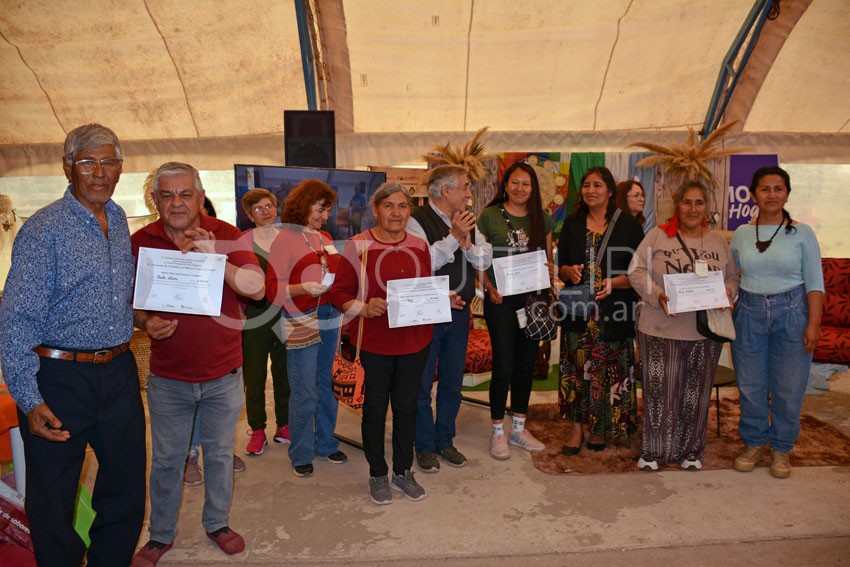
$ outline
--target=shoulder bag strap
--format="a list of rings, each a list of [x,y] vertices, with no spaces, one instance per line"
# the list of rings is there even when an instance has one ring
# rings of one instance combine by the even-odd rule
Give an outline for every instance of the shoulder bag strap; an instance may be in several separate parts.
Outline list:
[[[363,240],[363,251],[361,257],[361,265],[360,280],[358,294],[361,298],[365,297],[364,286],[365,288],[366,257],[368,249],[367,245],[367,241],[364,235]],[[359,360],[360,356],[360,349],[362,340],[363,324],[363,317],[359,317],[360,321],[359,324],[358,337],[356,347],[355,360]],[[337,345],[337,352],[340,352],[341,342],[343,324],[341,320],[339,327]]]
[[[686,255],[691,262],[692,266],[692,270],[695,271],[695,262],[694,258],[691,254],[689,249],[687,245],[680,234],[677,230],[676,235],[678,240],[681,244]]]
[[[604,254],[606,249],[615,225],[621,213],[621,211],[618,207],[613,214],[605,233],[603,239],[597,252],[598,261],[597,265],[600,265],[604,259]],[[595,287],[595,269],[594,272],[591,276],[591,287]]]
[[[359,293],[361,296],[361,303],[365,297],[365,288],[366,268],[368,248],[368,242],[364,234],[363,239],[363,252],[361,256],[361,267],[359,289]],[[357,343],[356,347],[355,360],[357,362],[360,358],[360,354],[364,321],[362,315],[360,318]]]

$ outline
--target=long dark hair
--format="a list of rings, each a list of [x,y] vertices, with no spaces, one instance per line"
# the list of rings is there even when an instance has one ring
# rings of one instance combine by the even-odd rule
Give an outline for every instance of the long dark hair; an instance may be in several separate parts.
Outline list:
[[[530,175],[532,189],[527,208],[530,223],[529,246],[529,251],[542,250],[546,251],[546,235],[544,214],[538,178],[532,166],[524,161],[517,161],[506,170],[499,185],[499,190],[492,200],[488,203],[488,207],[495,206],[501,208],[508,199],[506,191],[507,184],[511,176],[517,169],[521,169]]]
[[[614,213],[617,209],[616,198],[616,182],[612,174],[608,168],[601,166],[596,166],[586,170],[582,176],[579,186],[579,197],[573,210],[571,216],[587,216],[589,213],[589,208],[581,196],[581,188],[586,180],[591,174],[598,174],[605,184],[608,190],[609,198],[606,213],[606,220],[610,221]]]
[[[776,175],[781,177],[785,184],[788,193],[790,196],[791,188],[790,176],[785,170],[777,166],[767,166],[758,169],[754,172],[749,189],[751,195],[755,196],[756,190],[761,179],[768,175]],[[793,221],[787,210],[783,207],[782,212],[786,225],[785,230],[786,234],[791,234],[796,232],[796,227],[793,226]]]

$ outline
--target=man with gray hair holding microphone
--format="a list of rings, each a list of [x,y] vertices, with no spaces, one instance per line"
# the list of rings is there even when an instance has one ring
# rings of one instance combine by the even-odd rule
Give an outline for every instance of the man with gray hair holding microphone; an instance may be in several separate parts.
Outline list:
[[[439,457],[456,468],[467,465],[467,458],[454,447],[455,423],[461,400],[461,391],[470,323],[469,303],[475,295],[474,275],[476,270],[486,270],[492,263],[492,247],[482,236],[475,233],[476,217],[468,208],[471,197],[470,182],[466,168],[455,165],[441,165],[429,171],[427,178],[429,203],[414,210],[407,226],[407,232],[426,240],[429,245],[434,275],[448,275],[451,290],[460,296],[461,309],[452,309],[452,322],[434,325],[430,350],[421,381],[418,400],[415,444],[417,464],[424,473],[437,473],[440,467]],[[436,396],[436,416],[431,406],[431,393],[436,373],[438,381]]]

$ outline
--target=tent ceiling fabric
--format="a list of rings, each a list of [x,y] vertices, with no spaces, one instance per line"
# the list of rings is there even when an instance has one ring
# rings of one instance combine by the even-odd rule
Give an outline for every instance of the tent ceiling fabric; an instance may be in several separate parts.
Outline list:
[[[58,2],[54,0],[28,0],[22,3],[3,0],[0,15],[0,64],[3,70],[0,105],[0,144],[57,142],[63,140],[66,132],[85,122],[98,121],[115,129],[122,139],[132,140],[235,136],[283,132],[283,108],[305,108],[306,100],[293,4],[276,0],[208,2],[172,0]]]
[[[530,2],[435,0],[416,3],[416,9],[394,9],[392,0],[345,3],[354,92],[355,131],[435,131],[474,130],[488,124],[493,130],[563,130],[570,131],[661,128],[683,129],[685,125],[699,126],[703,122],[721,61],[750,8],[747,2],[720,0],[713,2],[670,0],[609,0],[604,2],[539,0]],[[375,19],[381,20],[382,33],[374,33]]]
[[[575,149],[557,145],[571,140],[598,149],[625,149],[605,144],[667,136],[702,124],[721,63],[753,4],[746,0],[310,0],[319,21],[328,18],[327,45],[321,46],[331,98],[322,102],[347,118],[337,141],[340,166],[394,165],[413,161],[431,146],[490,125],[495,150]],[[0,175],[42,174],[41,167],[55,169],[57,146],[71,128],[89,121],[103,122],[145,157],[125,163],[125,169],[143,171],[162,156],[199,160],[206,169],[227,169],[235,162],[282,163],[282,110],[307,108],[294,4],[284,0],[83,0],[71,3],[48,0],[0,0]],[[850,111],[850,4],[845,0],[812,0],[780,51],[755,97],[742,133],[758,148],[781,132],[808,133],[821,143],[824,135],[838,136],[820,152],[834,151],[847,161]]]
[[[793,29],[768,74],[761,90],[755,99],[745,127],[746,131],[831,132],[850,132],[850,35],[850,3],[846,0],[814,0]]]

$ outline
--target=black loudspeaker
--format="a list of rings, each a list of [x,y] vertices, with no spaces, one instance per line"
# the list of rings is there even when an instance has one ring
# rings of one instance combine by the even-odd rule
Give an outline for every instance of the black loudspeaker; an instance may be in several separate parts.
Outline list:
[[[284,110],[285,164],[291,166],[328,168],[336,168],[334,111],[306,111]]]

